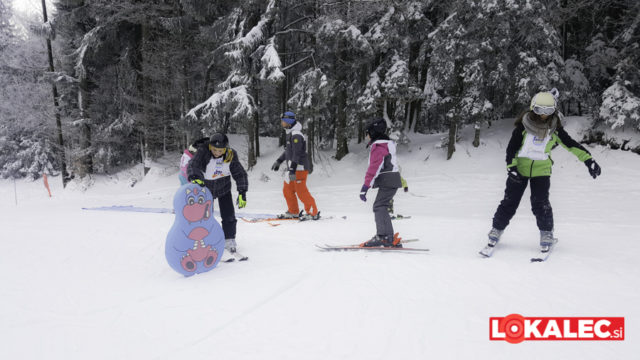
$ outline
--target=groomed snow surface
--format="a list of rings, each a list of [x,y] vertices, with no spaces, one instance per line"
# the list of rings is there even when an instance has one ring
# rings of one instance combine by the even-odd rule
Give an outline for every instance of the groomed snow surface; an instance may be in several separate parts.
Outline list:
[[[358,199],[369,154],[363,144],[350,144],[350,154],[338,163],[323,151],[308,184],[323,215],[334,219],[280,224],[238,222],[238,250],[251,258],[247,262],[224,264],[207,273],[186,278],[171,270],[164,257],[165,238],[174,221],[171,214],[89,211],[81,207],[125,205],[169,208],[178,185],[177,169],[180,153],[172,154],[156,163],[143,179],[140,167],[93,179],[92,184],[74,182],[62,190],[60,178],[50,178],[53,196],[49,199],[41,181],[0,180],[0,359],[561,359],[637,359],[640,310],[640,207],[640,158],[635,154],[598,147],[588,147],[602,168],[602,176],[593,181],[584,165],[562,148],[555,149],[551,193],[558,245],[547,263],[530,263],[539,239],[527,192],[492,259],[483,259],[477,254],[485,243],[495,209],[502,198],[506,177],[504,153],[512,128],[512,118],[482,129],[482,145],[472,147],[473,128],[465,129],[452,161],[445,161],[445,151],[436,147],[442,135],[409,134],[412,144],[399,147],[399,160],[411,193],[398,192],[395,199],[396,212],[413,218],[393,222],[403,238],[421,238],[410,246],[430,249],[428,253],[320,252],[313,244],[356,244],[376,233],[371,208],[377,190],[371,190],[367,204]],[[517,314],[527,316],[625,316],[625,341],[527,341],[517,344],[489,340],[489,318]],[[262,156],[250,175],[247,213],[280,213],[286,210],[280,175],[269,170],[280,151],[274,138],[261,139]],[[567,130],[577,139],[586,118],[567,118]],[[246,144],[243,136],[231,136],[231,143],[246,164]]]

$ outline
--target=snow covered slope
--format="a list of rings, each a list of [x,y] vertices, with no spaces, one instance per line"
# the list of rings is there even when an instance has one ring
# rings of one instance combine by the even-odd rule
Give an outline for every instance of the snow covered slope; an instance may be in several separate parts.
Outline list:
[[[320,252],[313,244],[354,244],[374,235],[372,200],[365,204],[358,199],[368,155],[364,145],[350,144],[350,154],[338,163],[325,152],[308,184],[323,215],[335,218],[314,222],[285,222],[279,226],[238,221],[238,250],[251,257],[248,262],[224,264],[206,274],[184,278],[169,268],[164,257],[164,240],[173,220],[172,214],[86,211],[81,207],[124,205],[169,208],[177,185],[178,154],[155,164],[144,179],[138,169],[96,178],[91,185],[74,183],[63,191],[59,179],[51,179],[53,198],[49,199],[41,182],[18,181],[15,188],[12,181],[0,180],[0,358],[10,359],[428,359],[633,359],[640,353],[640,333],[639,240],[640,158],[634,154],[597,147],[588,148],[603,168],[602,176],[593,181],[584,165],[562,148],[555,149],[551,193],[558,244],[548,263],[528,263],[537,248],[538,234],[527,193],[493,258],[483,260],[477,252],[485,244],[493,213],[502,197],[506,177],[504,155],[513,120],[503,120],[484,130],[481,147],[472,147],[472,129],[465,129],[453,160],[446,162],[444,150],[436,148],[441,136],[410,134],[411,147],[399,146],[399,159],[411,193],[398,192],[395,203],[396,212],[413,218],[393,223],[404,238],[421,238],[410,246],[431,249],[425,254]],[[489,318],[516,313],[528,316],[624,316],[628,337],[622,342],[526,342],[516,345],[489,340]],[[282,149],[276,148],[277,139],[262,139],[260,162],[250,173],[247,213],[279,213],[285,210],[279,175],[268,169]],[[568,132],[575,137],[586,119],[567,118]],[[231,145],[241,152],[245,148],[242,136],[231,136]]]

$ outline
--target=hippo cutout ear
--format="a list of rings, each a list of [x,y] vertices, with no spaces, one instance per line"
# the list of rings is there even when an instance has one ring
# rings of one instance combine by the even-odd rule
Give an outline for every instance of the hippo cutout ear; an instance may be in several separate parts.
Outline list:
[[[167,236],[165,246],[165,255],[170,266],[179,273],[185,276],[189,276],[199,273],[206,272],[216,267],[223,253],[225,243],[223,230],[213,216],[213,199],[209,191],[195,184],[188,183],[179,188],[174,197],[174,209],[175,217],[174,222]],[[194,194],[198,194],[199,190],[202,201],[194,201]]]

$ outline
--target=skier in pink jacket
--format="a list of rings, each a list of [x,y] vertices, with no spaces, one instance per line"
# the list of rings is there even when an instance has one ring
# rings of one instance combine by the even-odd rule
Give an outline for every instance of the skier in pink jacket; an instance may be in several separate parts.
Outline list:
[[[402,247],[399,236],[395,235],[389,213],[387,209],[398,189],[402,187],[402,183],[396,156],[396,143],[386,135],[387,126],[384,118],[376,118],[367,123],[365,130],[369,143],[370,149],[369,164],[360,193],[360,199],[366,202],[366,194],[370,187],[379,189],[373,207],[375,218],[377,234],[368,241],[360,245],[364,247]]]
[[[201,138],[196,141],[183,151],[183,154],[180,160],[180,170],[178,175],[181,185],[187,184],[187,177],[188,179],[187,171],[188,165],[190,161],[195,155],[198,149],[198,147],[208,142],[209,138]]]

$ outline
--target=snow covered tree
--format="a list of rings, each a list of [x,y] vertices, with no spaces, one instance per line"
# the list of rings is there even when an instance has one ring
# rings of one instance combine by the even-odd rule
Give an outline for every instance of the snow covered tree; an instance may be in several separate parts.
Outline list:
[[[573,57],[570,59],[565,60],[565,65],[564,80],[566,90],[562,91],[561,102],[567,104],[562,112],[566,115],[574,114],[582,116],[582,104],[589,99],[591,90],[590,84],[584,73],[584,66]],[[571,106],[573,104],[577,105],[577,109],[572,109]]]
[[[40,39],[32,35],[26,38],[10,36],[0,55],[0,177],[20,178],[25,177],[36,179],[44,174],[57,175],[60,171],[59,159],[55,156],[59,149],[56,145],[53,102],[51,100],[51,85],[44,79],[44,73],[47,55]]]
[[[248,159],[248,168],[256,164],[257,124],[259,120],[256,101],[258,79],[265,81],[276,82],[282,81],[283,77],[280,67],[281,63],[274,48],[274,40],[268,36],[272,33],[271,26],[277,14],[276,0],[271,0],[263,7],[262,2],[250,1],[241,2],[228,16],[239,21],[227,21],[230,28],[227,33],[232,34],[233,39],[223,44],[214,53],[214,57],[221,53],[223,56],[213,60],[210,66],[225,59],[230,65],[226,79],[217,85],[217,90],[205,101],[191,109],[187,115],[187,122],[195,123],[205,120],[209,128],[216,128],[220,131],[225,132],[229,131],[232,124],[236,130],[242,128],[247,132],[249,143]],[[260,54],[259,65],[254,65],[257,50]]]
[[[600,117],[610,126],[612,130],[621,129],[621,130],[628,129],[640,131],[640,97],[636,96],[626,88],[622,81],[617,81],[603,93],[602,104],[599,113]]]
[[[320,121],[325,120],[328,114],[328,110],[327,105],[331,96],[330,92],[331,88],[331,84],[326,76],[321,70],[317,69],[311,69],[300,75],[292,90],[293,95],[288,102],[289,107],[296,110],[297,119],[304,119],[305,124],[308,132],[308,155],[312,160],[315,150],[315,134],[317,125]]]
[[[335,110],[335,121],[336,159],[339,160],[349,153],[347,142],[349,138],[347,106],[349,96],[348,89],[355,70],[365,63],[365,61],[373,55],[370,44],[357,27],[346,22],[341,19],[325,19],[321,24],[317,34],[317,41],[319,45],[319,56],[325,60],[323,72],[331,75],[331,80],[335,82],[334,94]]]

